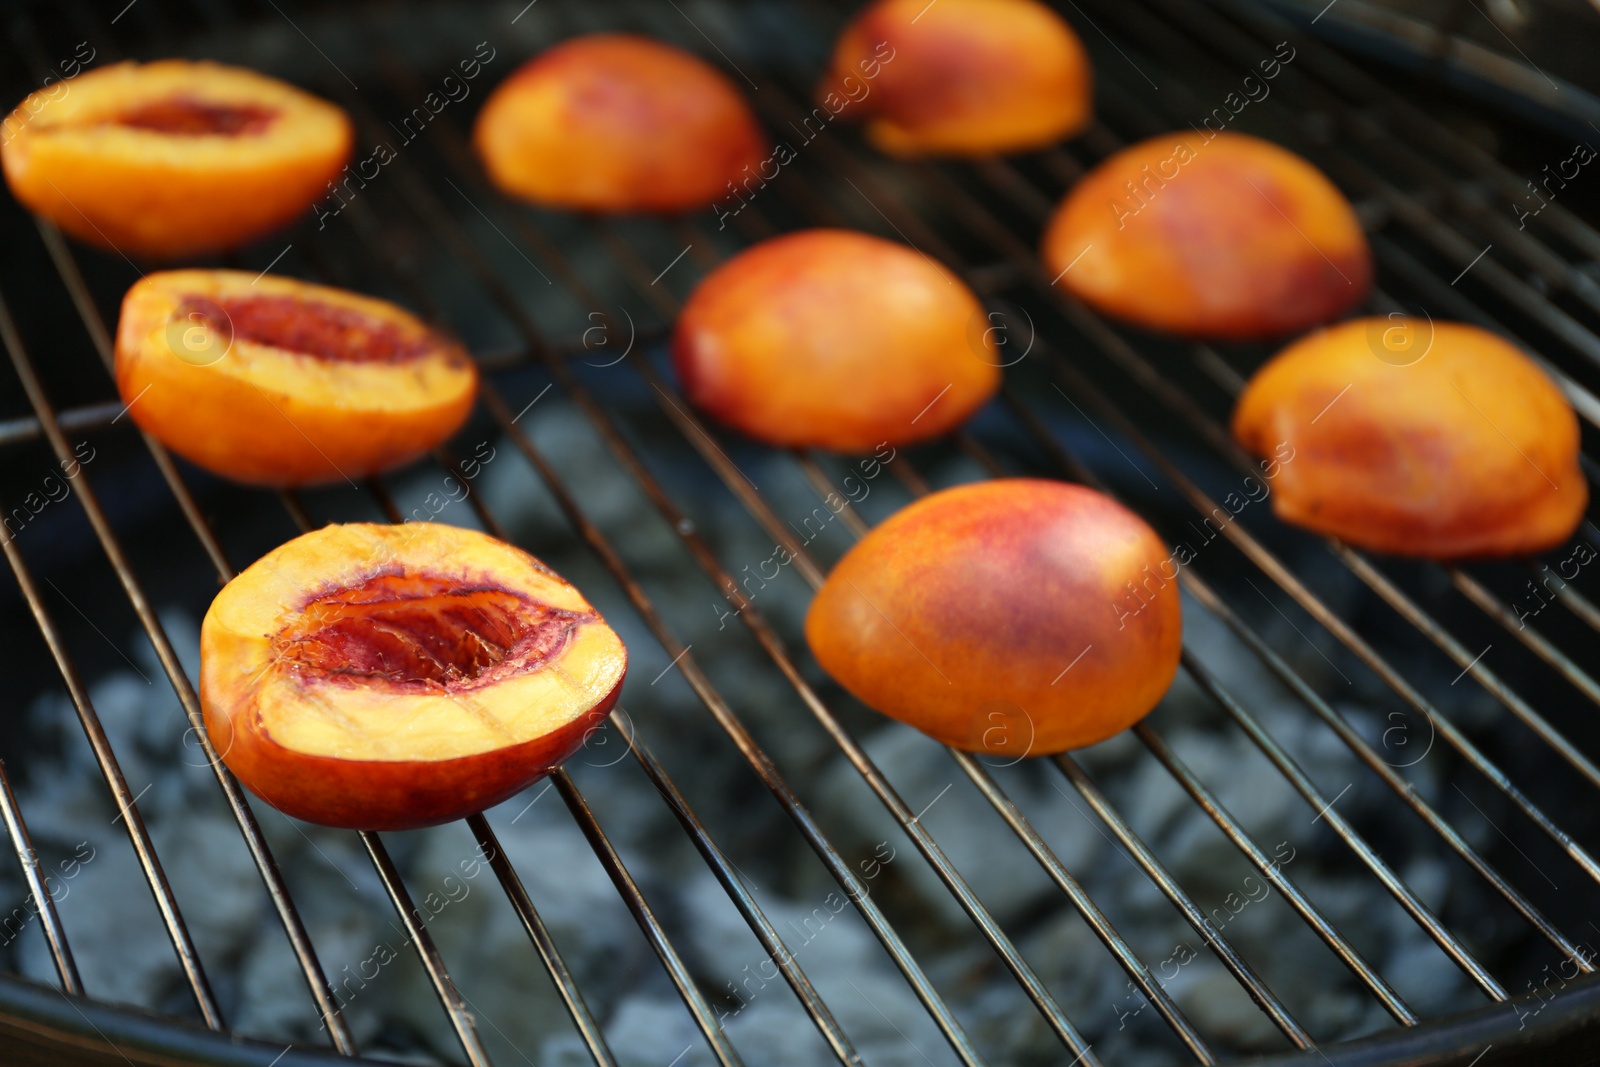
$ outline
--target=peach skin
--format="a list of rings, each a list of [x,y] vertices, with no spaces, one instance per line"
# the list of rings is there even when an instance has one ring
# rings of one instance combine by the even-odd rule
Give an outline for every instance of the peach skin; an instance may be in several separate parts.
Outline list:
[[[471,413],[478,382],[476,366],[462,349],[395,305],[341,290],[276,276],[234,271],[189,270],[152,273],[134,285],[125,296],[117,331],[115,368],[119,392],[135,422],[180,455],[213,472],[246,483],[281,487],[360,478],[408,462],[448,440]]]
[[[805,621],[806,636],[817,661],[830,675],[865,704],[957,749],[1016,757],[1056,753],[1097,743],[1131,726],[1151,710],[1167,690],[1178,667],[1182,628],[1177,584],[1161,576],[1170,558],[1154,531],[1137,516],[1106,496],[1084,487],[1049,481],[1018,479],[969,484],[935,493],[907,507],[873,530],[840,560],[815,598]]]
[[[479,532],[433,523],[326,526],[280,546],[227,583],[202,621],[200,695],[207,734],[224,763],[249,790],[288,815],[326,825],[368,830],[412,829],[471,815],[511,797],[574,753],[613,707],[627,669],[627,649],[579,592],[535,557]]]
[[[640,36],[606,33],[573,38],[524,63],[490,95],[475,123],[474,145],[492,182],[507,195],[545,206],[611,213],[681,211],[708,205],[748,172],[753,174],[768,153],[762,133],[738,88],[720,72],[686,52]]]
[[[1347,321],[1297,341],[1264,365],[1250,380],[1233,415],[1233,435],[1246,450],[1264,457],[1283,440],[1294,448],[1294,461],[1281,467],[1273,496],[1275,513],[1286,521],[1378,552],[1443,560],[1522,555],[1564,543],[1583,518],[1589,492],[1579,462],[1579,425],[1568,400],[1538,366],[1511,344],[1474,326],[1395,316]]]
[[[1186,336],[1234,340],[1262,339],[1298,332],[1338,316],[1364,299],[1371,287],[1371,256],[1356,214],[1337,188],[1307,161],[1271,143],[1241,134],[1183,132],[1160,136],[1122,150],[1101,163],[1068,192],[1048,226],[1042,246],[1046,269],[1067,291],[1108,314],[1145,328]]]
[[[882,443],[903,444],[938,437],[963,422],[999,389],[1001,359],[988,333],[982,305],[961,280],[909,247],[857,232],[819,228],[767,240],[730,259],[703,280],[684,307],[673,337],[673,360],[689,401],[720,421],[762,441],[781,446],[812,446],[846,452],[870,451]]]
[[[309,208],[350,157],[352,125],[341,109],[282,82],[245,69],[206,62],[165,60],[146,64],[124,62],[85,72],[70,83],[70,91],[53,100],[41,89],[16,108],[5,122],[6,138],[0,154],[8,184],[18,201],[80,240],[133,257],[164,260],[233,249],[284,225]]]
[[[837,41],[832,62],[815,93],[818,104],[832,114],[865,121],[867,139],[880,150],[896,157],[976,157],[1041,148],[1078,132],[1088,124],[1092,110],[1092,75],[1087,55],[1074,31],[1047,5],[1030,0],[876,0],[851,21]]]

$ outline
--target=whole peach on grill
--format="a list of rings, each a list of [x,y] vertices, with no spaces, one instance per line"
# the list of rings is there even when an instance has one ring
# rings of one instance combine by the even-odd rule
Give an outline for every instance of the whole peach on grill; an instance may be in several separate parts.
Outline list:
[[[768,443],[858,452],[937,437],[965,421],[999,389],[1002,361],[981,303],[957,276],[908,246],[853,231],[817,229],[770,239],[732,258],[704,279],[685,305],[674,334],[673,359],[689,401],[719,420]]]
[[[865,121],[867,138],[882,151],[897,156],[981,156],[1040,148],[1080,131],[1091,119],[1092,77],[1088,58],[1075,32],[1048,5],[1029,0],[876,0],[852,20],[837,40],[831,65],[816,91],[817,106],[842,119]]]
[[[925,496],[872,530],[840,560],[817,595],[805,620],[806,637],[818,662],[834,679],[869,706],[956,748],[1019,758],[1093,745],[1132,725],[1152,709],[1169,687],[1178,666],[1182,628],[1175,566],[1151,527],[1112,499],[1083,487],[1042,480],[1012,479],[966,485]]]
[[[483,533],[439,524],[357,524],[324,527],[280,546],[235,577],[216,597],[202,624],[200,693],[207,734],[224,763],[249,790],[286,814],[321,824],[368,830],[410,829],[464,817],[509,798],[574,753],[614,706],[627,668],[626,648],[580,593],[537,559]]]
[[[1093,169],[1068,192],[1048,226],[1042,245],[1046,271],[1066,290],[1108,314],[1140,326],[1185,336],[1243,340],[1293,334],[1338,316],[1365,298],[1371,286],[1371,255],[1357,216],[1340,191],[1310,163],[1281,147],[1248,135],[1185,131],[1155,137],[1118,152]]]
[[[1559,545],[1569,537],[1584,517],[1589,492],[1579,460],[1578,419],[1564,395],[1539,366],[1510,343],[1475,326],[1397,315],[1349,321],[1305,337],[1280,352],[1253,376],[1240,398],[1233,417],[1233,435],[1248,451],[1265,457],[1282,441],[1293,449],[1293,461],[1279,465],[1273,511],[1286,521],[1384,553],[1442,559],[1528,554]]]
[[[689,53],[638,35],[603,33],[567,40],[523,64],[490,96],[476,122],[473,142],[492,182],[506,194],[542,205],[602,212],[673,212],[704,206],[729,192],[732,184],[757,171],[770,149],[738,88],[727,77]]]

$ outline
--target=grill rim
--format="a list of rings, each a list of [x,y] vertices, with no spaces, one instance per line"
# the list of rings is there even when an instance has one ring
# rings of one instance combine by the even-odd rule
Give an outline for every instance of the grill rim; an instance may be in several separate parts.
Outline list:
[[[181,482],[181,477],[176,474],[176,469],[172,467],[177,484],[171,485],[176,495],[177,494],[179,505],[187,510],[186,503],[192,505],[192,498],[187,497],[187,491],[178,489]],[[310,522],[309,516],[305,514],[305,509],[291,499],[286,499],[285,503],[290,505],[289,509],[291,514],[296,516],[297,519],[303,517]],[[198,535],[201,535],[201,539],[208,551],[211,551],[215,544],[214,540],[208,541],[206,536],[202,532],[200,526],[196,526],[195,530]],[[171,460],[167,459],[163,462],[164,457],[163,454],[153,454],[158,464],[164,468],[163,473],[166,473],[165,467],[170,466]],[[52,420],[44,418],[42,412],[39,421],[40,429],[49,429],[48,425]],[[221,561],[220,549],[217,549],[213,556],[214,561]],[[92,334],[93,328],[87,318],[85,320],[85,326],[89,328]],[[402,883],[399,887],[400,893],[404,894],[404,887]],[[61,432],[59,425],[55,427],[57,435]],[[397,907],[401,902],[400,898],[396,898]],[[402,908],[402,916],[404,916],[406,909]],[[47,243],[49,243],[49,238],[47,233],[46,238]],[[374,857],[375,861],[379,858],[375,853]],[[1159,455],[1159,452],[1153,452],[1152,455]],[[55,240],[60,241],[58,233]],[[448,979],[446,974],[445,982],[447,985]],[[441,984],[441,992],[444,988],[444,984]],[[447,1002],[447,1011],[450,1006]],[[75,292],[74,296],[75,300],[77,295]],[[390,895],[394,896],[393,890]],[[101,328],[103,333],[103,323]],[[225,561],[222,561],[225,567]],[[670,646],[668,651],[671,651]],[[68,255],[70,258],[70,251]]]

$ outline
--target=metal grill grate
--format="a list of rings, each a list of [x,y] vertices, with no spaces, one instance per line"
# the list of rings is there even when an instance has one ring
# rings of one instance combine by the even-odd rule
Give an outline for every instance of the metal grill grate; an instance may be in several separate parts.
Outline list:
[[[1600,235],[1558,203],[1521,231],[1484,200],[1522,195],[1524,179],[1338,55],[1241,0],[1096,2],[1068,12],[1097,54],[1103,118],[1080,142],[1013,162],[891,165],[834,130],[806,143],[802,160],[729,219],[745,243],[797,225],[853,225],[907,241],[955,269],[988,300],[1031,309],[1038,336],[995,411],[950,441],[888,464],[909,497],[929,491],[926,456],[955,457],[986,477],[1030,472],[1073,479],[1148,503],[1144,482],[1184,519],[1213,514],[1215,470],[1256,470],[1225,433],[1225,411],[1260,352],[1158,342],[1118,330],[1050,286],[1033,246],[1047,211],[1085,167],[1129,140],[1188,124],[1215,91],[1287,39],[1297,51],[1270,98],[1252,107],[1253,127],[1306,152],[1361,202],[1380,269],[1373,311],[1419,306],[1509,332],[1539,351],[1590,426],[1600,426],[1600,403],[1588,390],[1600,361],[1600,288],[1578,263],[1600,254]],[[339,241],[295,240],[283,270],[357,288],[391,289],[442,328],[460,327],[464,306],[492,308],[516,343],[484,353],[483,411],[537,475],[575,533],[881,944],[961,1064],[987,1060],[890,915],[804,803],[811,783],[783,774],[592,515],[588,486],[571,486],[521,423],[545,379],[581,412],[628,482],[648,500],[766,658],[934,872],[1072,1063],[1103,1062],[1066,1001],[1053,992],[811,679],[802,654],[749,595],[641,438],[639,408],[606,401],[612,388],[649,396],[648,420],[673,428],[675,449],[703,466],[693,497],[724,491],[816,587],[827,568],[733,456],[755,453],[699,420],[655,366],[652,350],[690,281],[735,247],[709,213],[665,222],[558,220],[506,204],[478,177],[459,115],[446,110],[384,173],[382,189],[341,209]],[[1410,816],[1540,949],[1531,956],[1594,970],[1574,931],[1598,895],[1590,790],[1600,785],[1583,713],[1600,703],[1600,685],[1582,664],[1600,626],[1600,610],[1571,583],[1557,591],[1563,616],[1524,626],[1506,591],[1522,580],[1508,568],[1380,564],[1337,542],[1320,547],[1251,513],[1220,531],[1236,553],[1183,569],[1182,585],[1393,798],[1394,820]],[[1352,723],[1258,615],[1293,609],[1431,730],[1464,798],[1492,796],[1511,814],[1500,833],[1560,867],[1560,892],[1546,892],[1542,864],[1498,867],[1441,803],[1428,800],[1391,753]],[[1405,1038],[1423,1019],[1169,744],[1160,711],[1133,732],[1153,759],[1398,1025],[1370,1051],[1319,1049],[1330,1058],[1427,1053],[1466,1062],[1520,1027],[1515,1006]],[[1480,961],[1480,934],[1433,912],[1371,838],[1338,810],[1338,783],[1317,784],[1201,650],[1186,648],[1184,670],[1304,800],[1307,818],[1336,838],[1344,866],[1370,873],[1371,898],[1399,906],[1490,1004],[1506,1001],[1533,966]],[[246,798],[205,741],[195,692],[95,487],[94,471],[77,478],[75,497],[213,766],[337,1053],[359,1053],[302,919]],[[154,844],[21,541],[5,533],[0,544],[89,739],[206,1027],[227,1026]],[[793,129],[807,111],[801,66],[750,48],[761,26],[801,27],[815,52],[839,15],[804,6],[743,10],[627,9],[627,25],[719,55],[759,82],[753,101],[771,130]],[[1177,1051],[1202,1064],[1222,1055],[1005,790],[1010,771],[954,750],[953,761],[1015,838],[1017,863],[1036,862],[1170,1030]],[[1317,1049],[1314,1035],[1156,854],[1077,757],[1055,757],[1060,778],[1295,1049]],[[648,745],[649,720],[616,722],[639,765],[840,1062],[862,1060],[750,888]],[[717,1063],[741,1062],[710,1001],[571,776],[557,771],[553,784],[648,941]],[[0,422],[0,445],[17,450],[42,438],[58,461],[73,459],[68,433],[132,434],[119,403],[102,399],[57,410],[40,377],[51,338],[24,335],[0,292],[0,336],[33,412]],[[369,58],[359,92],[328,61],[317,89],[352,111],[362,145],[386,137],[379,102],[420,100],[426,89],[393,24],[421,20],[405,8],[347,15]],[[616,1062],[567,965],[485,816],[467,820],[596,1064]],[[470,1063],[489,1063],[476,1023],[381,837],[359,836]],[[539,324],[550,301],[563,299],[615,330],[619,311],[640,322],[639,353],[614,365],[602,386],[575,362],[588,348],[554,341]],[[102,361],[112,361],[105,309],[118,296],[49,223],[37,222],[38,239]],[[0,805],[66,994],[84,994],[67,936],[44,884],[10,780],[0,770]],[[233,576],[235,560],[179,465],[148,437],[142,443],[219,580]],[[299,529],[379,511],[393,522],[405,517],[377,479],[354,494],[282,495],[281,506]],[[313,17],[294,8],[241,12],[196,0],[201,26],[239,38]],[[1455,699],[1475,685],[1518,724],[1511,733],[1457,724]],[[822,499],[835,490],[836,463],[827,456],[762,456],[801,477]],[[20,9],[11,44],[36,79],[48,72],[50,49]],[[1588,983],[1574,984],[1537,1030],[1547,1035],[1592,1004]],[[89,37],[106,60],[116,58],[99,22],[78,11],[58,36]],[[461,299],[441,300],[419,248],[445,257]],[[152,0],[129,17],[161,41],[182,38]],[[1330,567],[1342,592],[1360,586],[1389,610],[1351,617],[1349,595],[1328,595]],[[1476,650],[1486,626],[1496,646],[1526,652],[1505,672]],[[550,15],[563,35],[612,18],[566,10]],[[476,490],[465,497],[486,531],[507,534]],[[1438,658],[1459,668],[1458,687],[1432,684]],[[840,521],[857,538],[869,522],[848,505]],[[516,11],[493,9],[482,24],[507,25]],[[442,451],[440,469],[463,475],[459,457]],[[522,296],[535,274],[549,284],[533,301]],[[1406,657],[1387,652],[1401,623]],[[681,247],[676,274],[656,269]]]

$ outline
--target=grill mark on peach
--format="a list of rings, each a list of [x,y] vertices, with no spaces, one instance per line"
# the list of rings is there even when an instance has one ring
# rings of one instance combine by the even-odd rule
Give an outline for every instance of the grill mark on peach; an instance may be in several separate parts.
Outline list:
[[[411,362],[441,349],[436,339],[354,309],[290,296],[263,296],[223,298],[214,301],[228,317],[235,340],[271,346],[332,362],[383,363]]]
[[[217,136],[236,137],[256,135],[265,131],[279,117],[278,109],[249,104],[209,103],[188,95],[180,94],[139,105],[116,115],[112,122],[116,125],[174,136]]]
[[[460,587],[444,576],[382,574],[320,595],[301,608],[298,619],[275,636],[275,660],[303,682],[379,686],[405,692],[441,691],[453,695],[481,689],[513,676],[545,668],[564,651],[576,629],[594,615],[556,608],[499,587]]]
[[[508,726],[469,696],[464,702],[460,694],[447,691],[446,696],[454,704],[480,723],[510,742],[515,744],[517,737]]]

